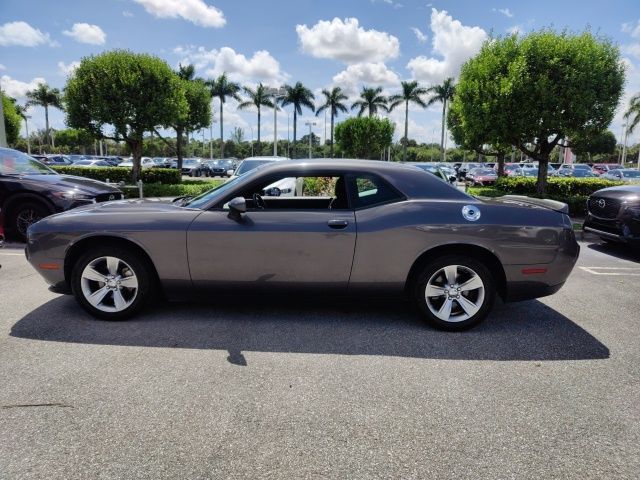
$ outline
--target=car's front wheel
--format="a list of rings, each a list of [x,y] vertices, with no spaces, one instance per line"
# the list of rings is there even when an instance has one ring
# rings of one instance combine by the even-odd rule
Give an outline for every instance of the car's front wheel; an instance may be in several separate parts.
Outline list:
[[[71,283],[73,292],[79,304],[88,312],[95,317],[106,320],[122,320],[130,317],[141,309],[147,301],[150,295],[151,279],[150,268],[135,255],[125,248],[104,246],[92,249],[80,257],[73,267]]]
[[[51,210],[40,201],[26,201],[26,202],[11,208],[8,213],[7,218],[7,226],[12,229],[14,234],[19,241],[26,241],[27,232],[28,228],[34,223],[51,214]]]
[[[495,297],[495,283],[492,275],[488,268],[481,262],[473,258],[455,255],[448,255],[432,261],[423,268],[414,285],[414,299],[430,325],[442,330],[457,331],[468,329],[480,323],[488,314],[493,304]]]

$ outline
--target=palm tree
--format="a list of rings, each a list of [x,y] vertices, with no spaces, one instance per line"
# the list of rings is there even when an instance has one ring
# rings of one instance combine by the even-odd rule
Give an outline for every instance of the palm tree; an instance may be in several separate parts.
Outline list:
[[[284,85],[285,93],[281,99],[282,106],[293,105],[293,136],[294,158],[297,158],[297,146],[296,142],[297,134],[297,116],[302,114],[302,107],[305,107],[315,111],[315,107],[313,101],[315,98],[314,94],[300,82],[297,82],[294,86]]]
[[[239,101],[241,100],[238,94],[238,92],[241,88],[239,84],[234,82],[230,82],[225,72],[214,80],[207,81],[206,84],[210,89],[212,97],[218,97],[220,100],[220,157],[224,159],[223,117],[223,106],[228,96]]]
[[[394,95],[389,98],[390,105],[389,112],[401,104],[405,104],[405,122],[403,148],[403,161],[406,161],[408,138],[408,119],[409,103],[414,103],[424,108],[428,106],[420,96],[427,94],[427,89],[420,86],[417,81],[401,81],[402,93]]]
[[[195,66],[191,64],[184,66],[180,64],[177,72],[176,73],[181,80],[186,80],[190,81],[195,79]]]
[[[455,87],[453,83],[454,82],[453,78],[448,78],[440,85],[434,85],[427,90],[428,93],[434,95],[427,101],[427,107],[432,105],[437,102],[443,102],[442,113],[441,142],[442,161],[446,161],[444,148],[445,128],[445,122],[447,103],[452,100],[455,93]]]
[[[640,93],[638,93],[630,99],[628,108],[624,115],[624,119],[627,120],[627,129],[628,133],[632,133],[635,128],[640,122]]]
[[[330,157],[333,158],[334,144],[334,118],[341,112],[346,113],[348,110],[346,105],[342,101],[349,99],[342,91],[341,87],[334,87],[330,92],[326,89],[322,90],[322,94],[324,95],[325,99],[324,103],[316,109],[316,116],[328,109],[330,112],[330,136],[331,140],[330,149]]]
[[[261,150],[260,142],[261,144],[261,107],[264,106],[274,108],[273,95],[261,82],[255,90],[248,87],[244,87],[244,92],[249,98],[249,100],[243,102],[238,105],[238,109],[242,110],[248,108],[256,106],[257,110],[257,148],[259,153]]]
[[[28,123],[28,119],[32,117],[27,114],[27,106],[23,106],[18,104],[15,104],[16,111],[20,117],[24,120],[25,124],[26,132],[27,148],[27,152],[30,156],[31,152],[31,146],[30,141]]]
[[[27,92],[26,96],[28,100],[25,106],[27,107],[34,106],[42,106],[45,111],[45,124],[46,140],[49,144],[52,140],[50,133],[49,122],[49,106],[63,110],[62,95],[59,89],[55,88],[51,88],[45,83],[39,83],[35,89]]]
[[[359,108],[358,116],[362,116],[363,112],[368,109],[368,116],[371,117],[377,113],[379,109],[384,111],[388,111],[387,105],[388,99],[382,94],[382,87],[371,88],[369,87],[363,87],[360,95],[360,99],[352,104],[351,109]]]

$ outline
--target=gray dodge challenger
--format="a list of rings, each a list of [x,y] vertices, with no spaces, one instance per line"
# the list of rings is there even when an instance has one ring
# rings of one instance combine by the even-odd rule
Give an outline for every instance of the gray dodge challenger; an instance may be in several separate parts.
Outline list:
[[[448,330],[462,330],[478,324],[488,315],[497,294],[507,302],[531,299],[555,293],[562,287],[580,254],[565,203],[514,196],[480,200],[462,192],[429,173],[412,166],[378,161],[318,159],[271,162],[194,198],[185,197],[166,203],[137,200],[97,203],[48,217],[28,228],[27,259],[56,292],[73,293],[81,306],[98,319],[118,320],[130,317],[158,294],[174,302],[196,294],[272,292],[318,292],[324,294],[410,296],[431,326]]]

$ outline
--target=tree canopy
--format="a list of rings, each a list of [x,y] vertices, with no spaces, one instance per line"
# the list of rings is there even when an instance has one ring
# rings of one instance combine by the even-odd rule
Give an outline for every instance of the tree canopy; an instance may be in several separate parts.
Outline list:
[[[135,180],[139,177],[143,135],[161,125],[171,125],[188,114],[188,106],[183,85],[178,77],[164,61],[155,56],[134,53],[126,50],[114,50],[95,56],[85,57],[68,81],[65,89],[67,108],[67,122],[70,127],[85,129],[100,137],[124,140],[131,149],[134,161],[133,176]]]
[[[336,142],[345,156],[352,158],[364,159],[379,158],[382,152],[391,145],[394,131],[394,125],[387,119],[379,119],[372,117],[356,117],[347,119],[336,126],[335,131]]]
[[[11,98],[0,92],[2,98],[2,102],[4,117],[5,130],[7,143],[11,145],[15,144],[18,140],[21,126],[22,118],[17,109],[16,108],[15,99]]]
[[[612,119],[619,100],[624,82],[624,70],[617,47],[607,39],[597,37],[588,31],[578,34],[543,30],[523,36],[514,35],[487,40],[478,55],[463,65],[448,119],[450,127],[462,129],[466,145],[512,145],[540,163],[537,192],[544,193],[546,186],[548,158],[553,148],[563,139],[597,134],[607,128]]]

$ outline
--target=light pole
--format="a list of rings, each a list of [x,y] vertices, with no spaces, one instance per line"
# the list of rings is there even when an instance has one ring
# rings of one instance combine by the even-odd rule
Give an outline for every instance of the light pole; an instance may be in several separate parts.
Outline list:
[[[249,126],[251,133],[251,156],[254,156],[254,149],[253,132],[253,128],[250,124]]]
[[[306,121],[308,122],[305,122],[305,125],[309,126],[309,159],[313,158],[312,157],[312,126],[314,126],[318,123],[310,121]]]
[[[622,153],[621,158],[621,165],[623,168],[626,160],[626,154],[627,144],[628,134],[629,132],[627,126],[628,128],[628,123],[623,124],[624,132],[624,137]]]
[[[277,133],[277,117],[278,103],[286,93],[285,87],[279,87],[275,88],[271,87],[267,89],[267,93],[273,97],[274,109],[274,129],[273,152],[273,157],[277,156],[277,140],[278,142]]]

